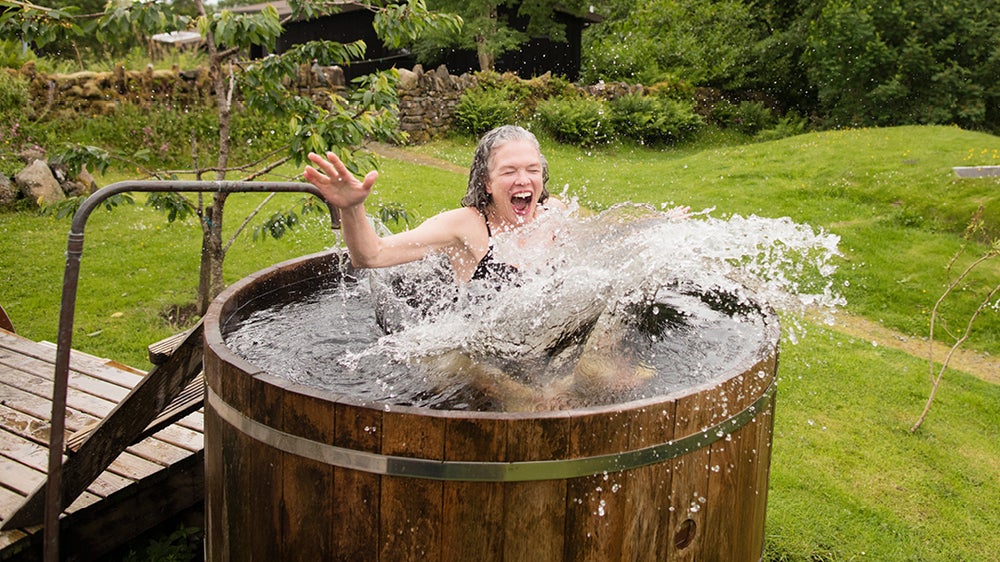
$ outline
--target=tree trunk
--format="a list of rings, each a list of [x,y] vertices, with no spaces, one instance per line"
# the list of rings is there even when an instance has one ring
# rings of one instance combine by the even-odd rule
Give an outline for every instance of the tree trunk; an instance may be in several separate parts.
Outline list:
[[[206,209],[202,218],[202,227],[203,237],[197,303],[198,311],[203,315],[212,301],[224,288],[223,267],[226,251],[223,245],[222,230],[226,193],[214,193],[212,204]],[[215,179],[219,181],[225,180],[230,152],[231,112],[230,104],[232,83],[227,83],[224,67],[224,61],[216,50],[212,37],[206,37],[210,55],[210,64],[216,97],[216,104],[219,120],[219,150]]]
[[[223,247],[222,230],[223,214],[227,193],[216,193],[214,197],[213,204],[206,208],[204,217],[202,221],[202,245],[197,303],[197,308],[200,315],[204,315],[212,301],[225,287],[223,276],[223,265],[226,253]]]
[[[477,55],[480,68],[481,71],[485,71],[492,72],[494,69],[495,61],[495,57],[492,52],[489,51],[486,45],[486,37],[481,36],[477,38]]]
[[[477,56],[481,71],[487,71],[492,72],[495,68],[495,55],[488,43],[489,43],[489,37],[496,34],[498,27],[497,20],[498,16],[497,11],[494,5],[488,14],[488,18],[490,22],[488,30],[476,36]]]

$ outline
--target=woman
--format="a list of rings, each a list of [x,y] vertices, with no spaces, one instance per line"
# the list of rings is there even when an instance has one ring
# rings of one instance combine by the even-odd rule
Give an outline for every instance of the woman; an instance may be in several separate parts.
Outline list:
[[[463,284],[479,278],[500,283],[516,275],[517,266],[495,260],[491,241],[495,234],[512,232],[536,220],[543,213],[554,208],[566,210],[565,204],[550,198],[545,186],[549,172],[535,135],[518,126],[503,126],[487,132],[480,140],[473,158],[467,192],[459,208],[437,214],[413,229],[381,238],[367,219],[364,203],[379,175],[374,170],[359,181],[333,153],[308,155],[314,166],[305,167],[305,178],[319,189],[326,201],[340,210],[343,235],[353,266],[363,268],[380,268],[416,261],[436,252],[448,257],[457,282]],[[457,376],[509,410],[551,409],[576,405],[601,388],[630,388],[645,381],[653,375],[649,368],[631,362],[617,348],[625,328],[621,315],[609,315],[599,321],[604,305],[597,303],[590,314],[571,330],[564,325],[549,333],[536,334],[536,349],[548,351],[567,338],[562,332],[569,330],[586,341],[572,374],[538,386],[526,384],[504,371],[458,350],[426,358],[421,361],[443,382]],[[541,229],[522,242],[529,244],[551,243],[551,233]]]
[[[535,135],[520,127],[507,125],[491,130],[481,138],[473,158],[467,192],[462,201],[462,207],[440,213],[411,230],[381,238],[367,219],[364,203],[379,175],[373,170],[360,181],[351,174],[335,154],[329,151],[325,157],[312,153],[308,156],[315,166],[306,166],[304,177],[319,189],[326,201],[340,210],[342,231],[353,265],[362,268],[381,268],[419,260],[432,253],[443,253],[449,258],[457,282],[466,283],[474,279],[508,279],[516,270],[515,265],[497,262],[492,255],[492,236],[512,231],[533,221],[549,208],[566,208],[562,203],[550,198],[545,186],[548,179],[548,168]]]

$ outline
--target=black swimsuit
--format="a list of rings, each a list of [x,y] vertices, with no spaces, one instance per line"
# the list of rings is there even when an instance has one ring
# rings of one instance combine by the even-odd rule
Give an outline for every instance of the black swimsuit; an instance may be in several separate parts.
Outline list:
[[[471,278],[474,280],[487,280],[499,282],[511,282],[518,276],[518,269],[514,266],[510,264],[501,262],[496,260],[493,255],[493,246],[491,229],[484,213],[483,215],[489,239],[489,246],[487,252],[479,262]]]

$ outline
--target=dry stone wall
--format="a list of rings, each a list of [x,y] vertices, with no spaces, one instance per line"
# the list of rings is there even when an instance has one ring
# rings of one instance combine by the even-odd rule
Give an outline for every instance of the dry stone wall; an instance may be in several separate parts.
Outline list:
[[[127,71],[120,65],[110,72],[83,72],[49,75],[38,71],[33,62],[28,62],[19,71],[21,77],[29,83],[29,109],[37,116],[59,117],[66,115],[106,115],[123,103],[130,103],[145,107],[156,105],[182,109],[213,103],[211,80],[206,68],[183,71],[176,67],[169,70],[154,70],[150,67],[142,71]]]
[[[107,115],[124,102],[144,107],[160,106],[181,109],[215,104],[212,80],[207,68],[157,70],[129,71],[120,66],[109,72],[80,72],[69,74],[49,75],[38,71],[33,62],[28,62],[17,73],[29,83],[30,111],[37,116],[45,115],[49,118],[74,115]],[[409,135],[411,142],[423,142],[447,132],[452,125],[454,108],[464,91],[477,82],[471,74],[451,75],[444,65],[428,72],[418,65],[411,70],[400,69],[400,128]],[[307,96],[319,101],[328,98],[330,91],[345,88],[344,72],[338,67],[302,67],[295,78],[286,86],[297,94]]]
[[[29,83],[30,109],[36,116],[45,115],[50,118],[74,115],[106,115],[125,102],[145,107],[159,106],[181,109],[215,104],[212,78],[207,68],[157,70],[127,71],[120,65],[110,72],[81,72],[69,74],[49,75],[39,72],[33,62],[28,62],[17,72]],[[411,70],[399,69],[400,129],[409,135],[410,142],[424,142],[448,132],[454,124],[454,109],[463,93],[478,83],[474,74],[452,75],[444,65],[425,71],[420,64]],[[338,66],[325,67],[304,65],[286,87],[297,95],[308,96],[320,103],[329,98],[330,91],[346,88],[344,73]],[[613,98],[642,88],[638,86],[614,83],[602,83],[582,88],[592,95]]]
[[[476,85],[476,79],[472,74],[452,75],[444,65],[425,73],[421,65],[417,65],[411,70],[399,70],[400,82],[398,88],[400,103],[400,129],[409,135],[410,142],[424,142],[441,135],[450,130],[454,122],[454,109],[465,90]]]

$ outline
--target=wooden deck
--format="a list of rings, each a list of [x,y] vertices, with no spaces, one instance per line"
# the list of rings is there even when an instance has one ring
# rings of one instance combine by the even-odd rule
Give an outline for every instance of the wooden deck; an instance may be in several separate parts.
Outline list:
[[[64,558],[92,559],[120,546],[161,522],[203,501],[203,421],[201,411],[196,411],[129,447],[64,511],[60,529],[60,551]],[[48,435],[56,348],[54,344],[34,342],[0,328],[0,522],[8,520],[34,491],[45,483],[48,460]],[[110,412],[144,376],[143,372],[121,364],[74,351],[71,355],[66,421],[67,443],[72,443],[73,434],[94,426]],[[41,556],[42,526],[37,526],[0,532],[0,560],[33,560]]]

